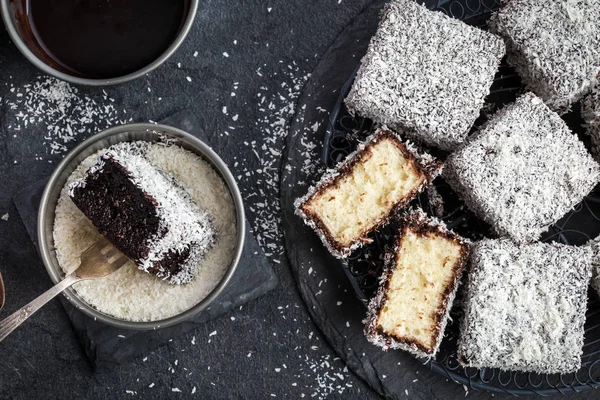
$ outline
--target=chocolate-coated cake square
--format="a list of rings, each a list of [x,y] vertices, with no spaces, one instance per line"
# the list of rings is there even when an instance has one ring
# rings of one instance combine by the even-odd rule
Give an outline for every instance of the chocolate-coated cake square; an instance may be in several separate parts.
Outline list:
[[[545,374],[574,372],[580,368],[587,303],[587,295],[592,259],[592,250],[590,246],[579,247],[557,244],[538,243],[520,246],[508,239],[479,241],[471,249],[469,272],[464,303],[464,314],[461,326],[458,351],[459,361],[466,366],[478,368],[495,368]]]
[[[370,342],[385,349],[400,349],[408,351],[420,357],[429,358],[435,356],[442,340],[452,305],[468,256],[470,243],[445,227],[442,221],[426,216],[422,211],[418,210],[402,217],[400,228],[393,245],[386,254],[384,271],[377,294],[370,302],[365,328],[365,335]]]
[[[374,133],[338,166],[325,174],[317,184],[309,189],[306,195],[295,201],[296,214],[303,218],[305,223],[315,230],[329,251],[338,258],[344,258],[361,245],[372,241],[369,235],[379,227],[388,223],[391,217],[404,208],[441,172],[442,163],[425,153],[419,153],[413,145],[400,139],[398,135],[385,127]]]
[[[527,93],[495,114],[469,142],[447,158],[443,177],[477,216],[489,223],[499,236],[509,236],[520,244],[537,240],[544,231],[568,212],[590,192],[600,180],[600,167],[593,159],[577,136],[571,132],[564,121],[532,93]]]
[[[99,159],[97,163],[88,170],[85,177],[72,183],[69,187],[69,195],[78,208],[83,212],[106,238],[110,241],[124,254],[136,262],[141,270],[154,274],[170,283],[177,284],[187,283],[194,279],[199,262],[213,243],[215,233],[208,215],[197,207],[185,191],[174,182],[174,178],[154,168],[135,147],[108,152]]]
[[[597,81],[600,70],[600,2],[596,0],[579,0],[575,1],[561,0],[544,1],[534,0],[513,0],[505,3],[499,11],[488,21],[491,31],[503,36],[506,41],[509,64],[515,68],[529,89],[538,95],[554,110],[561,113],[566,112],[570,106],[584,96]]]
[[[394,0],[384,6],[379,27],[369,46],[345,103],[351,112],[389,126],[412,140],[445,150],[452,150],[464,141],[479,114],[505,51],[505,45],[500,37],[467,24],[437,11],[432,11],[412,0]]]

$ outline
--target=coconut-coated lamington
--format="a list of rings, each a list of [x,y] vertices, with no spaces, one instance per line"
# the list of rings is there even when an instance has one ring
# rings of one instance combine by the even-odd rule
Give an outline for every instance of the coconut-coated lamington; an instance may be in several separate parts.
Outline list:
[[[583,143],[569,129],[563,120],[532,93],[527,93],[496,113],[469,142],[447,158],[443,177],[476,215],[488,223],[499,236],[509,236],[520,244],[536,241],[543,232],[580,202],[595,186],[600,180],[600,167],[586,150]]]
[[[441,172],[442,163],[425,153],[419,153],[413,145],[400,139],[398,135],[386,128],[378,130],[359,146],[357,150],[336,168],[327,172],[315,186],[309,189],[308,193],[295,201],[296,213],[303,219],[305,223],[315,230],[329,251],[338,258],[344,258],[361,245],[372,241],[369,234],[388,222],[392,216],[405,207]]]
[[[452,305],[468,256],[470,243],[446,228],[443,222],[425,215],[420,209],[405,216],[402,220],[400,229],[392,248],[386,253],[384,271],[377,294],[370,302],[365,328],[365,335],[370,342],[385,349],[400,349],[408,351],[420,357],[429,358],[435,356],[441,342]]]
[[[596,160],[600,160],[600,86],[593,91],[593,92],[586,96],[582,102],[582,114],[587,127],[586,129],[587,133],[591,140],[592,148],[592,154],[595,156]]]
[[[195,277],[197,266],[214,242],[216,234],[209,215],[195,204],[185,190],[176,183],[173,177],[155,168],[145,157],[145,147],[136,144],[109,149],[86,173],[84,177],[73,182],[69,187],[69,196],[75,204],[90,220],[99,231],[122,252],[137,263],[139,269],[154,274],[172,284],[183,284],[191,282]]]
[[[600,70],[600,2],[596,0],[556,0],[550,1],[528,0],[513,0],[506,3],[489,21],[491,31],[503,36],[506,40],[509,64],[515,68],[529,89],[542,98],[553,110],[562,113],[568,110],[571,104],[582,98],[597,81]]]
[[[500,37],[471,26],[436,11],[431,11],[412,0],[395,0],[384,6],[378,29],[370,44],[345,103],[350,112],[389,126],[400,131],[412,140],[450,151],[464,141],[479,114],[505,51],[505,45]]]
[[[464,312],[458,346],[458,359],[465,366],[479,368],[493,368],[545,374],[574,372],[580,368],[587,303],[587,295],[592,259],[592,250],[590,246],[577,247],[559,244],[538,243],[520,246],[508,239],[494,240],[487,239],[474,244],[471,250],[469,272],[464,303]]]

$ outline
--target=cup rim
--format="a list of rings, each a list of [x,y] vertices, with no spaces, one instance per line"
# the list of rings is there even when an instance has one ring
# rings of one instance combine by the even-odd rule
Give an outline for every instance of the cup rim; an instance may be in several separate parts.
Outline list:
[[[35,66],[43,72],[57,78],[76,85],[93,86],[110,86],[125,83],[141,77],[149,73],[159,67],[177,51],[189,33],[194,22],[199,4],[199,0],[189,0],[189,11],[179,33],[171,45],[156,59],[146,66],[129,74],[117,77],[105,79],[82,78],[58,70],[46,64],[35,55],[24,42],[14,26],[12,19],[10,15],[9,4],[10,0],[0,0],[0,11],[5,26],[12,41],[23,55]]]
[[[154,330],[175,325],[195,315],[206,308],[219,296],[230,281],[240,262],[245,242],[245,232],[246,226],[243,199],[234,177],[225,163],[207,144],[186,132],[168,125],[145,123],[134,123],[115,126],[99,133],[86,140],[71,151],[56,168],[45,187],[42,195],[37,217],[37,234],[41,257],[47,272],[54,284],[60,283],[63,274],[57,259],[47,242],[47,236],[49,224],[46,217],[48,213],[52,213],[52,224],[54,223],[55,211],[52,207],[52,192],[59,184],[62,189],[68,177],[61,177],[65,171],[72,167],[76,168],[75,162],[81,162],[78,158],[80,154],[99,142],[104,141],[112,137],[130,132],[159,132],[178,139],[183,139],[185,143],[194,147],[195,153],[205,158],[219,174],[229,188],[235,207],[237,220],[236,245],[233,258],[226,272],[215,288],[201,301],[189,309],[177,315],[160,320],[147,322],[123,320],[98,311],[88,303],[78,296],[72,287],[65,290],[63,294],[70,303],[89,317],[115,327],[133,330]]]

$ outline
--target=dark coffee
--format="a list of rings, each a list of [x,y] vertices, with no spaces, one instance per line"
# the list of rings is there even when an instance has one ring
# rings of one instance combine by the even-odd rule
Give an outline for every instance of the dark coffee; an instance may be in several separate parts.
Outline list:
[[[43,50],[58,64],[68,71],[86,78],[104,79],[122,76],[136,71],[148,65],[165,52],[175,39],[182,25],[187,9],[187,0],[28,0],[27,14],[32,31]]]

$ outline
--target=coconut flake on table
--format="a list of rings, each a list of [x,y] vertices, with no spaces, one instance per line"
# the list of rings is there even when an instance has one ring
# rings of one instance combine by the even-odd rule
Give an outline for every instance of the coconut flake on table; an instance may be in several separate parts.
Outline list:
[[[220,282],[231,262],[237,230],[235,206],[228,187],[211,165],[196,155],[176,145],[143,144],[148,161],[157,168],[173,175],[197,205],[211,216],[211,221],[216,232],[216,241],[197,268],[195,280],[187,285],[179,286],[170,285],[152,275],[139,271],[134,262],[129,262],[118,271],[104,278],[74,284],[74,289],[82,299],[100,311],[120,319],[135,321],[156,321],[180,314],[197,304],[209,294]],[[59,264],[66,274],[78,268],[80,254],[101,237],[96,228],[75,205],[68,196],[68,185],[82,176],[109,149],[104,149],[85,159],[68,179],[58,201],[53,233]],[[125,144],[117,144],[113,149]]]
[[[32,126],[41,125],[45,130],[43,143],[49,154],[62,154],[69,150],[69,144],[77,142],[90,135],[115,125],[129,122],[133,120],[122,115],[125,111],[121,112],[111,103],[115,102],[103,89],[102,94],[103,103],[80,93],[78,88],[56,78],[43,76],[38,76],[34,83],[11,88],[4,100],[9,110],[8,130],[14,133],[11,137],[18,137],[22,131]],[[42,160],[42,156],[36,155],[35,160]]]
[[[274,91],[262,85],[256,96],[259,118],[255,123],[256,129],[260,134],[255,140],[242,142],[252,157],[234,158],[233,173],[239,182],[243,198],[247,202],[249,218],[256,238],[270,260],[276,263],[280,262],[280,258],[284,253],[281,223],[281,207],[279,198],[280,172],[283,151],[289,128],[289,122],[296,110],[296,103],[303,87],[311,75],[303,73],[295,62],[291,62],[279,73],[275,73],[268,77],[282,79]],[[223,113],[228,115],[227,105],[222,107]],[[235,116],[239,113],[228,111]],[[237,81],[233,88],[237,89]]]

